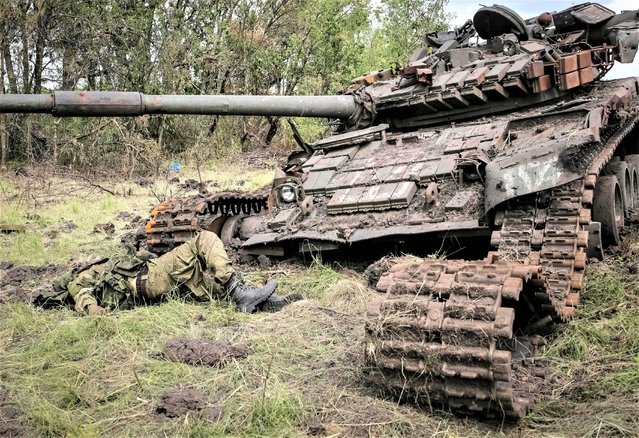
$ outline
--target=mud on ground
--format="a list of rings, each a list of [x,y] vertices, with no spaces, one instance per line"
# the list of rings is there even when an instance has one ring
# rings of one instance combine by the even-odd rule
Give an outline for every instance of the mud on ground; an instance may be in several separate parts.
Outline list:
[[[188,338],[171,338],[166,342],[165,346],[169,357],[174,360],[192,365],[202,365],[219,367],[234,359],[241,359],[246,357],[253,352],[251,347],[244,345],[233,345],[228,342],[222,341],[210,341]]]
[[[0,387],[0,438],[19,438],[27,436],[20,422],[21,413],[9,399],[7,390]]]
[[[161,395],[154,409],[155,415],[162,418],[175,418],[183,416],[189,413],[193,413],[197,414],[202,418],[212,421],[217,421],[221,419],[223,415],[222,407],[216,406],[206,406],[206,397],[204,393],[198,390],[191,388],[177,389],[169,391]]]
[[[50,264],[45,266],[39,267],[16,265],[6,262],[0,262],[0,303],[12,301],[27,303],[33,303],[39,300],[43,295],[52,290],[52,283],[55,278],[63,272],[68,269],[68,266]]]

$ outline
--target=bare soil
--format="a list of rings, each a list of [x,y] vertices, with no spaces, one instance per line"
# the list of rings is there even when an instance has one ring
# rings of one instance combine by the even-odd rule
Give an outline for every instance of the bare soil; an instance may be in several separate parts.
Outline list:
[[[62,265],[54,265],[52,264],[41,267],[37,267],[20,265],[15,265],[5,262],[0,262],[0,303],[14,301],[28,303],[35,303],[39,298],[52,289],[51,284],[53,279],[69,267]]]
[[[212,421],[219,421],[223,415],[223,409],[219,406],[206,406],[206,397],[204,393],[198,390],[190,388],[172,390],[165,393],[161,396],[155,407],[154,412],[157,417],[164,418],[175,418],[183,416],[189,413],[196,413],[202,418]]]
[[[178,417],[190,411],[198,411],[202,409],[204,405],[204,394],[197,390],[188,388],[186,389],[179,389],[170,391],[161,395],[159,400],[155,408],[156,415],[171,418]]]
[[[210,341],[188,338],[170,338],[165,345],[169,357],[177,361],[192,365],[202,365],[218,367],[222,366],[231,360],[244,358],[253,352],[251,347],[244,345],[233,345],[227,342],[221,341]]]
[[[25,437],[27,436],[20,422],[21,413],[8,398],[8,391],[0,387],[0,438],[12,438]]]

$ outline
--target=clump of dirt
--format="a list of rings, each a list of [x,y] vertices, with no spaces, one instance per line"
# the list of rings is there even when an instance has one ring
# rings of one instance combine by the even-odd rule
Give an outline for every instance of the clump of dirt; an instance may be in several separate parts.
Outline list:
[[[78,226],[71,220],[62,220],[59,225],[59,228],[61,232],[70,232],[78,228]]]
[[[171,390],[161,395],[159,400],[154,409],[154,413],[159,416],[169,418],[175,418],[194,411],[199,412],[203,410],[205,406],[205,396],[201,391],[190,388],[178,389]]]
[[[0,387],[0,437],[14,438],[25,437],[26,434],[20,422],[21,414],[12,403],[8,400],[8,391]]]
[[[11,301],[17,301],[29,303],[33,303],[43,292],[51,289],[52,279],[67,268],[65,266],[52,264],[41,267],[36,267],[20,265],[16,266],[10,263],[2,262],[0,266],[0,303]]]
[[[115,226],[113,223],[109,222],[108,223],[104,223],[96,224],[94,227],[93,232],[96,233],[103,233],[109,237],[113,236],[115,232]]]
[[[262,254],[257,257],[257,261],[261,269],[267,269],[271,268],[272,264],[271,259],[266,256]]]
[[[311,422],[308,426],[307,430],[307,434],[311,436],[320,436],[325,434],[326,430],[326,429],[322,423],[316,420],[316,421]]]
[[[373,263],[366,268],[364,274],[368,281],[369,286],[374,288],[377,284],[380,278],[394,266],[398,262],[396,258],[384,257],[379,260]]]
[[[146,249],[146,240],[147,238],[145,228],[147,220],[138,215],[124,211],[121,211],[117,213],[116,219],[127,221],[123,228],[131,231],[123,235],[120,240],[122,244],[130,245],[138,249]]]
[[[144,187],[149,187],[154,184],[155,180],[154,178],[148,177],[143,177],[139,178],[135,181],[139,186]]]
[[[223,415],[223,409],[219,406],[206,406],[205,397],[204,393],[198,390],[191,388],[175,389],[163,394],[155,407],[154,411],[157,416],[167,418],[175,418],[183,416],[190,412],[197,413],[201,417],[211,421],[219,421]]]
[[[124,225],[124,229],[136,229],[145,224],[146,220],[139,215],[130,212],[124,211],[119,211],[116,216],[116,219],[128,222],[128,223]]]
[[[166,342],[165,346],[169,356],[173,359],[177,361],[192,365],[223,366],[230,360],[244,358],[253,352],[251,347],[244,345],[233,345],[224,341],[209,341],[190,338],[171,338]]]

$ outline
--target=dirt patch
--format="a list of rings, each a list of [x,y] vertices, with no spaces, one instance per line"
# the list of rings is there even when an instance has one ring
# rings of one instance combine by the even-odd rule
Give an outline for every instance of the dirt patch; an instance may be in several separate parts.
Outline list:
[[[20,413],[14,405],[8,400],[8,392],[6,389],[0,388],[0,437],[5,438],[14,438],[27,436],[20,422]]]
[[[202,392],[191,388],[186,389],[172,390],[162,395],[155,408],[155,413],[159,416],[170,418],[179,417],[191,411],[201,411],[205,406],[205,397]]]
[[[0,264],[0,303],[11,301],[16,301],[29,303],[33,303],[42,293],[51,289],[52,279],[68,268],[65,266],[52,264],[41,267],[36,267],[20,265],[15,265],[4,262]]]
[[[167,418],[175,418],[180,417],[189,413],[196,413],[201,417],[211,421],[218,421],[223,417],[223,412],[221,406],[206,406],[206,398],[203,392],[190,388],[184,389],[177,389],[169,391],[163,394],[155,407],[154,411],[157,416]]]
[[[113,223],[109,222],[108,223],[104,223],[98,224],[95,225],[93,231],[95,233],[104,233],[106,236],[111,237],[115,232],[115,226]]]
[[[239,359],[244,358],[253,352],[251,347],[244,345],[233,345],[224,341],[208,341],[189,338],[171,338],[166,342],[165,346],[169,356],[174,360],[192,365],[222,366],[232,359]]]

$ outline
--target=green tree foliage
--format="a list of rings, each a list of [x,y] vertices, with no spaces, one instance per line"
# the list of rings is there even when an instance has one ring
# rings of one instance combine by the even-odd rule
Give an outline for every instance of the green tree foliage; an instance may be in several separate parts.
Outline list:
[[[442,27],[445,20],[442,10],[445,0],[219,0],[6,0],[0,4],[0,53],[3,59],[0,83],[8,93],[40,93],[52,90],[113,90],[136,91],[153,94],[333,94],[346,87],[353,77],[406,59],[409,52],[420,44],[424,31]],[[116,155],[119,150],[133,155],[132,160],[141,159],[150,151],[172,154],[185,152],[196,142],[214,151],[229,146],[248,148],[268,145],[281,138],[278,118],[239,118],[156,116],[132,120],[96,121],[54,121],[49,118],[19,115],[8,118],[10,159],[31,159],[53,155],[54,160],[62,164],[91,164],[88,153]]]
[[[412,51],[424,45],[424,35],[428,32],[446,30],[448,21],[451,17],[444,13],[444,7],[449,0],[380,0],[379,6],[373,10],[373,14],[375,23],[363,48],[360,64],[367,72],[382,68],[386,68],[405,63]]]

